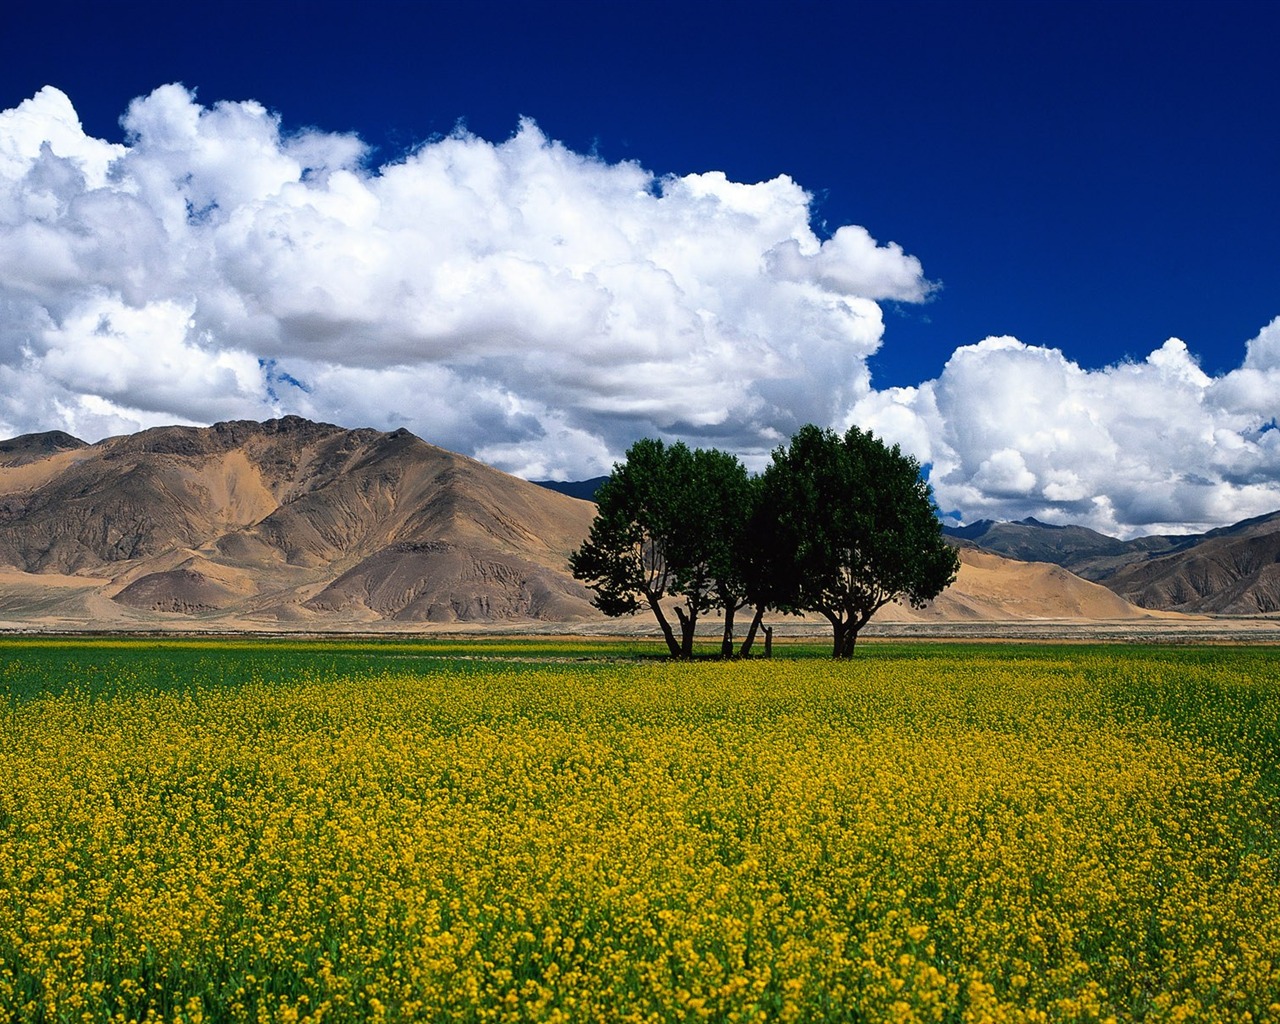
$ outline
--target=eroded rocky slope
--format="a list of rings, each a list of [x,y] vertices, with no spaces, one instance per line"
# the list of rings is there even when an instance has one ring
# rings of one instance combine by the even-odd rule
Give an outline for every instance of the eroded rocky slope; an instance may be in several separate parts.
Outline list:
[[[350,430],[291,417],[264,423],[230,422],[207,428],[163,427],[90,445],[37,434],[7,442],[9,461],[0,463],[0,563],[32,578],[97,580],[94,594],[137,614],[246,617],[257,620],[366,622],[387,619],[458,621],[554,617],[558,622],[593,615],[588,592],[569,576],[565,560],[588,530],[594,506],[522,481],[400,431]],[[66,586],[68,598],[83,605],[85,588]]]

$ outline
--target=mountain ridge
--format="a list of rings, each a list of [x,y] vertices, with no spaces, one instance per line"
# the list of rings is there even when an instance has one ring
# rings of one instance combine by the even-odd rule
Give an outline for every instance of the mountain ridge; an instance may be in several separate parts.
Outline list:
[[[107,578],[101,593],[121,608],[139,613],[208,614],[238,608],[259,619],[293,621],[321,618],[335,603],[326,594],[337,582],[385,572],[386,552],[397,545],[432,543],[471,553],[437,567],[430,584],[418,587],[417,599],[427,601],[431,621],[486,617],[493,607],[513,615],[537,602],[519,593],[541,594],[566,621],[594,615],[588,591],[563,573],[567,556],[589,527],[593,506],[543,489],[427,443],[403,429],[386,433],[367,428],[354,430],[289,417],[259,423],[233,420],[206,428],[162,427],[50,454],[20,466],[0,468],[0,562],[23,573]],[[403,612],[385,594],[379,611],[359,612],[359,618]]]
[[[523,623],[601,624],[589,591],[568,573],[568,555],[586,539],[596,506],[430,444],[404,429],[385,432],[285,417],[266,421],[227,421],[208,427],[158,427],[89,444],[56,431],[0,442],[0,622],[64,628],[323,630],[409,629]],[[964,551],[958,582],[924,610],[890,605],[877,617],[886,622],[973,622],[1039,619],[1134,619],[1159,617],[1051,564],[1013,562],[975,547]],[[646,629],[642,615],[617,628]]]
[[[1152,535],[1123,541],[1080,526],[1047,524],[1031,518],[1005,523],[984,520],[964,527],[943,527],[948,536],[965,539],[985,550],[1020,560],[1049,562],[1063,566],[1082,578],[1099,583],[1138,607],[1196,614],[1265,615],[1280,612],[1280,510],[1200,533],[1189,535]]]
[[[88,446],[88,443],[61,430],[54,430],[40,433],[22,435],[0,442],[0,466],[15,466],[42,459],[57,452],[74,450]]]

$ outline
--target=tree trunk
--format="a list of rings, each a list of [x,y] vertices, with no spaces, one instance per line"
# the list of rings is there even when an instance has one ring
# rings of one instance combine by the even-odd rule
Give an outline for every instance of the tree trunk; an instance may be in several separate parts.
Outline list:
[[[690,609],[687,613],[684,607],[677,606],[675,610],[681,626],[681,643],[679,652],[677,656],[686,659],[691,659],[693,655],[693,641],[697,618],[697,609]]]
[[[722,637],[721,658],[726,660],[732,658],[734,653],[734,629],[735,607],[730,604],[725,607],[724,629]]]
[[[825,614],[833,626],[833,641],[832,658],[839,660],[846,660],[852,658],[860,629],[865,625],[869,615],[856,617],[843,618],[839,613],[829,612]]]
[[[846,627],[845,652],[842,657],[849,660],[853,657],[858,636],[862,628],[866,626],[873,614],[888,601],[882,600],[869,610],[855,616],[851,615]]]
[[[760,605],[756,607],[754,616],[739,653],[742,658],[749,657],[765,611],[764,605]]]
[[[647,600],[660,626],[672,657],[680,658],[680,647],[657,599],[650,595],[646,595]]]
[[[845,657],[845,650],[846,636],[848,624],[838,616],[833,614],[828,614],[828,618],[833,627],[833,642],[832,655],[833,659],[840,659]]]
[[[859,626],[850,622],[846,628],[843,651],[840,657],[844,660],[851,659],[853,656],[859,630]]]
[[[764,629],[765,638],[764,647],[764,655],[765,659],[772,659],[772,650],[773,628],[767,625]]]

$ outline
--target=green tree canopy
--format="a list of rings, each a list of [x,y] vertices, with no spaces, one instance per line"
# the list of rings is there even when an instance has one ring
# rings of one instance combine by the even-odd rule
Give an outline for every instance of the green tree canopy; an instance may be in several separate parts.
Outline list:
[[[809,424],[796,433],[788,447],[777,449],[761,480],[761,497],[752,531],[762,568],[757,568],[769,605],[791,613],[816,612],[830,620],[834,633],[833,657],[851,657],[858,634],[875,612],[892,600],[903,598],[919,608],[953,582],[959,566],[957,552],[944,539],[929,488],[915,459],[854,426],[842,436]]]
[[[598,511],[587,540],[570,558],[570,570],[596,593],[593,603],[609,616],[632,614],[647,604],[656,618],[673,657],[690,657],[698,617],[713,607],[740,608],[744,596],[737,561],[741,533],[750,514],[751,483],[744,466],[733,456],[716,450],[690,449],[681,442],[666,446],[661,440],[643,439],[634,443],[596,494]],[[661,603],[670,596],[680,600],[673,608],[681,630],[677,639]],[[732,611],[728,612],[726,634],[731,651]]]
[[[594,604],[609,616],[631,614],[648,605],[674,657],[690,657],[698,618],[714,607],[725,610],[722,655],[732,656],[734,612],[749,605],[756,611],[743,651],[748,650],[766,607],[793,613],[817,612],[833,624],[835,658],[851,657],[860,629],[887,602],[904,598],[917,607],[935,597],[955,579],[959,558],[944,538],[928,486],[915,459],[854,426],[842,436],[810,425],[801,429],[786,448],[778,448],[766,473],[752,480],[736,456],[647,438],[636,442],[597,493],[598,512],[586,542],[570,558],[570,569],[595,592]],[[672,607],[679,624],[678,638],[664,607]]]

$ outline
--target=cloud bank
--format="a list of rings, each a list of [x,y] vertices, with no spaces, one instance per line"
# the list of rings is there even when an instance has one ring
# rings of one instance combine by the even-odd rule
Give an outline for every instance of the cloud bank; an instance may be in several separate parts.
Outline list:
[[[256,103],[198,104],[188,90],[171,84],[133,102],[122,121],[128,142],[119,146],[86,136],[67,97],[52,87],[0,116],[0,353],[4,385],[0,427],[9,431],[58,426],[89,438],[153,423],[294,413],[352,424],[400,426],[523,474],[601,473],[636,436],[657,431],[763,453],[803,421],[831,422],[870,388],[865,360],[882,342],[881,300],[921,301],[930,289],[917,260],[849,225],[822,242],[810,228],[810,196],[789,178],[741,185],[716,172],[660,179],[633,163],[612,164],[568,151],[527,121],[500,145],[462,133],[430,143],[399,161],[370,169],[359,139],[313,131],[286,136],[277,118]]]
[[[1084,370],[1056,349],[1030,346],[1004,336],[957,349],[938,378],[915,387],[867,393],[847,418],[901,444],[931,466],[930,479],[943,510],[960,510],[966,519],[1035,517],[1051,523],[1081,523],[1118,536],[1210,528],[1280,509],[1280,321],[1278,317],[1248,344],[1242,367],[1214,379],[1202,372],[1182,340],[1171,339],[1141,362],[1126,362],[1099,370]]]
[[[60,427],[89,440],[154,424],[297,414],[354,426],[399,427],[525,476],[584,477],[605,471],[636,436],[661,435],[734,450],[756,464],[803,422],[868,425],[929,462],[939,503],[970,518],[1033,514],[1121,533],[1216,524],[1280,507],[1280,439],[1275,426],[1280,380],[1280,320],[1254,338],[1238,371],[1210,380],[1176,339],[1141,362],[1087,372],[1056,351],[994,338],[958,349],[937,379],[909,389],[874,390],[866,362],[883,341],[882,302],[924,302],[932,289],[918,259],[850,224],[821,240],[811,228],[812,196],[788,177],[744,185],[715,172],[660,178],[634,163],[612,164],[567,150],[526,120],[501,144],[459,132],[379,167],[358,138],[314,130],[287,134],[276,116],[254,102],[201,104],[183,87],[170,84],[134,101],[123,118],[123,145],[86,136],[68,97],[52,87],[0,115],[0,436]]]

